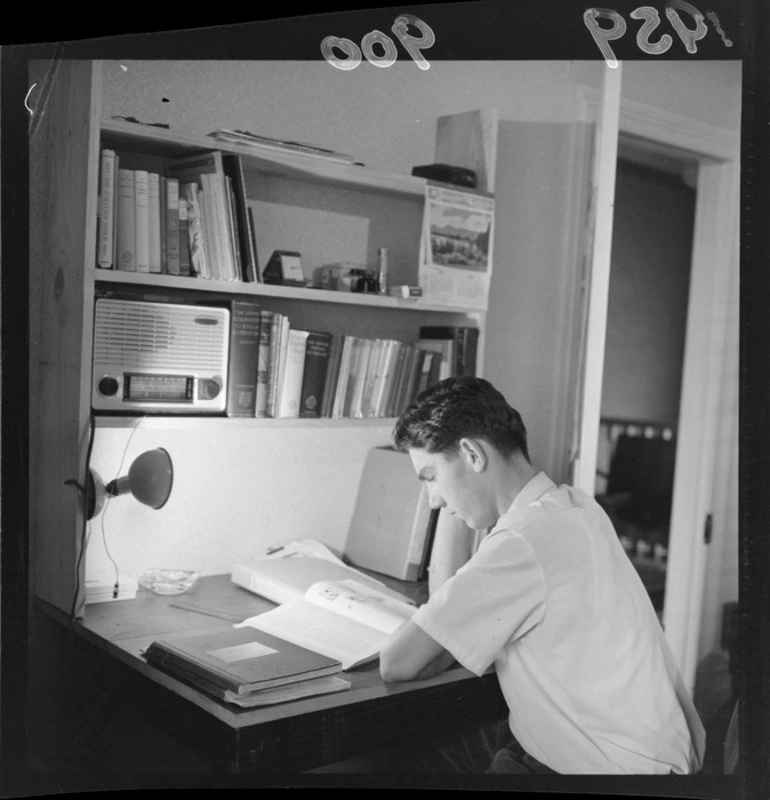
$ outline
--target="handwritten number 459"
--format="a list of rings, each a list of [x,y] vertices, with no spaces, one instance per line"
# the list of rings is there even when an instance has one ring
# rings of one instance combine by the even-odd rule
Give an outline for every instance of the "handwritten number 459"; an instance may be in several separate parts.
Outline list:
[[[341,70],[354,70],[362,61],[362,53],[371,64],[379,68],[389,67],[397,61],[398,52],[395,44],[389,36],[378,30],[374,30],[363,37],[360,48],[351,39],[334,36],[326,36],[321,43],[321,51],[325,59],[333,66]],[[415,15],[405,14],[397,17],[391,29],[404,48],[421,70],[430,69],[430,63],[423,57],[421,50],[430,48],[435,42],[435,35],[432,29]],[[409,24],[420,30],[421,36],[413,36],[408,33]],[[334,52],[335,48],[345,54],[346,58],[342,59],[336,56]],[[383,54],[377,55],[374,50],[375,44],[381,48]]]
[[[601,8],[589,8],[584,13],[584,22],[610,68],[616,68],[618,63],[609,41],[619,39],[625,34],[627,26],[623,17],[614,10]],[[682,41],[688,53],[693,54],[697,52],[696,42],[705,37],[707,30],[702,13],[696,8],[684,0],[667,0],[665,10],[666,17]],[[634,9],[630,14],[631,19],[644,21],[637,33],[637,44],[642,51],[651,55],[660,55],[668,51],[672,44],[672,37],[667,33],[662,34],[657,42],[651,42],[650,36],[660,23],[660,18],[657,10],[649,5]],[[678,11],[683,11],[691,16],[695,24],[694,29],[688,28],[681,19]],[[612,22],[612,28],[599,27],[598,20]]]

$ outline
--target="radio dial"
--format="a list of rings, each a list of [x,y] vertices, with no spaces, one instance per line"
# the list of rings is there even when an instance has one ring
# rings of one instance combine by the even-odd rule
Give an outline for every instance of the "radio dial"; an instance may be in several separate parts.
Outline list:
[[[210,400],[216,398],[220,391],[220,385],[214,380],[209,379],[201,382],[200,389],[200,395],[202,399]]]
[[[98,383],[98,390],[99,394],[105,397],[113,397],[118,393],[119,387],[118,381],[114,378],[110,377],[103,377]]]

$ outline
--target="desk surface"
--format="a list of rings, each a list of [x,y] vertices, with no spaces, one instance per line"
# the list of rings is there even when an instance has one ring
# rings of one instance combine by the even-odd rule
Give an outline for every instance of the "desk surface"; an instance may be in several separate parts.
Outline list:
[[[232,583],[228,575],[202,577],[190,593],[173,596],[162,596],[143,590],[138,591],[135,599],[87,605],[84,619],[75,626],[82,636],[147,677],[200,707],[232,728],[240,729],[324,710],[447,685],[480,680],[470,672],[458,666],[428,680],[389,684],[382,681],[376,662],[342,674],[352,684],[349,690],[248,710],[215,699],[147,663],[141,653],[156,637],[177,633],[227,629],[233,623],[196,612],[172,607],[172,603],[187,603],[215,609],[243,619],[271,609],[275,605]],[[418,601],[424,597],[424,586],[389,580],[391,586]]]

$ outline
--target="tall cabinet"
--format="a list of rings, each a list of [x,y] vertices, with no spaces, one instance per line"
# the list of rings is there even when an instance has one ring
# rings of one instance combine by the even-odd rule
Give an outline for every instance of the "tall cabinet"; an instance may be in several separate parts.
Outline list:
[[[348,260],[373,264],[379,247],[389,248],[391,283],[417,283],[425,194],[424,179],[289,155],[258,155],[248,148],[127,122],[101,120],[101,63],[65,60],[59,64],[36,141],[31,144],[32,235],[45,237],[32,243],[33,327],[32,365],[34,423],[32,447],[31,505],[34,593],[67,613],[85,614],[83,547],[89,526],[84,518],[82,488],[85,484],[94,436],[90,398],[94,303],[97,295],[145,292],[199,299],[233,294],[257,297],[262,307],[288,314],[294,327],[414,342],[423,324],[479,327],[478,366],[482,365],[486,307],[433,302],[427,297],[412,299],[243,282],[223,282],[170,275],[101,270],[95,267],[99,165],[101,148],[115,149],[125,167],[163,172],[168,160],[207,150],[238,153],[244,169],[247,199],[255,214],[257,250],[260,270],[273,250],[300,250],[306,277],[321,263]],[[443,118],[437,126],[437,156],[446,155],[458,166],[476,166],[482,178],[494,176],[495,120],[482,114],[483,126],[474,126],[467,114]],[[274,431],[289,422],[279,419],[174,418],[154,418],[154,427],[172,426],[193,438],[212,424],[226,431]],[[327,426],[341,441],[372,420],[291,420],[292,428]],[[97,425],[109,428],[111,419],[100,415]]]

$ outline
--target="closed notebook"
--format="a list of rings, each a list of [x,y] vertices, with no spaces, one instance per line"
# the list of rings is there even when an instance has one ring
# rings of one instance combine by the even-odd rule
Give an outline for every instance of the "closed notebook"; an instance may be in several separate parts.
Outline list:
[[[171,635],[154,640],[146,650],[147,660],[173,673],[176,667],[181,675],[196,674],[222,689],[242,694],[333,674],[342,671],[340,662],[252,628],[231,629],[191,635]]]
[[[348,690],[351,686],[351,682],[335,675],[318,677],[245,693],[240,693],[225,689],[191,671],[180,667],[169,672],[176,677],[205,692],[223,701],[245,708],[252,708],[282,703],[314,696]]]
[[[344,550],[346,559],[353,565],[402,580],[415,581],[419,578],[429,537],[432,518],[427,489],[416,477],[409,456],[390,447],[378,447],[370,450],[367,454]]]

